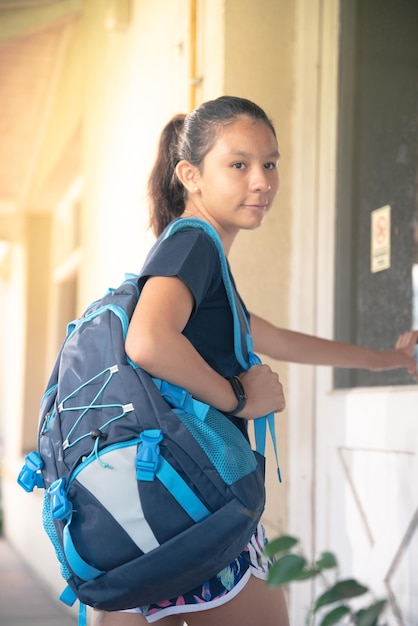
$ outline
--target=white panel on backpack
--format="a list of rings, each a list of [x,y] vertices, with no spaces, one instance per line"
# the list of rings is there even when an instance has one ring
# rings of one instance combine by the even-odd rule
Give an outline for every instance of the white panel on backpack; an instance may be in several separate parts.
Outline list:
[[[137,546],[145,553],[154,549],[160,545],[144,516],[137,485],[135,465],[135,459],[137,451],[137,446],[133,445],[128,447],[116,448],[100,456],[100,461],[96,459],[88,464],[78,475],[76,480],[94,495],[126,532]],[[105,462],[110,467],[102,467]]]

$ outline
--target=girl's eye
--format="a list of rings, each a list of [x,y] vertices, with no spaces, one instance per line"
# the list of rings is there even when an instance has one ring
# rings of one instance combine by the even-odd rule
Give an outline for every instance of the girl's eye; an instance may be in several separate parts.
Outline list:
[[[264,164],[264,168],[268,170],[272,170],[276,168],[277,166],[275,162],[269,162]]]
[[[243,169],[245,168],[245,164],[242,162],[236,162],[238,163],[234,163],[233,166],[236,169]]]

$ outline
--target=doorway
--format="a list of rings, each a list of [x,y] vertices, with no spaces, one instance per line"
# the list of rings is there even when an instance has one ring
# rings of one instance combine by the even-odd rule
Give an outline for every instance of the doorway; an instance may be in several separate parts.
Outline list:
[[[377,348],[391,347],[398,335],[413,325],[416,288],[413,279],[417,254],[416,244],[418,144],[418,5],[414,0],[340,0],[337,146],[335,188],[334,338]],[[363,371],[329,371],[319,369],[316,379],[315,435],[314,450],[316,480],[314,501],[316,545],[321,549],[332,549],[339,557],[342,575],[352,576],[369,586],[377,598],[386,597],[390,600],[386,622],[391,626],[414,626],[418,621],[418,431],[417,415],[418,388],[406,372],[374,373]],[[318,243],[321,248],[321,229],[319,225]],[[330,218],[317,213],[319,221]],[[318,274],[322,266],[318,259]]]

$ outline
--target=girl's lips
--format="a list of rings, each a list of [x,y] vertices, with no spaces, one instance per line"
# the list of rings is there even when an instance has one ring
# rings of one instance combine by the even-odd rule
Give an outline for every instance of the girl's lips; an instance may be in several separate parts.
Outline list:
[[[268,204],[247,204],[249,205],[244,205],[248,208],[256,210],[261,210],[259,211],[265,210],[268,208]]]

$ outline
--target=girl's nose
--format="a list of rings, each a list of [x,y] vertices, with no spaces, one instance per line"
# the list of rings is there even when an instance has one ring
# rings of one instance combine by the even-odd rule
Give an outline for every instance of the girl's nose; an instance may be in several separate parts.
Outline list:
[[[266,193],[271,190],[271,185],[265,175],[260,175],[256,177],[255,177],[251,185],[251,190]]]

